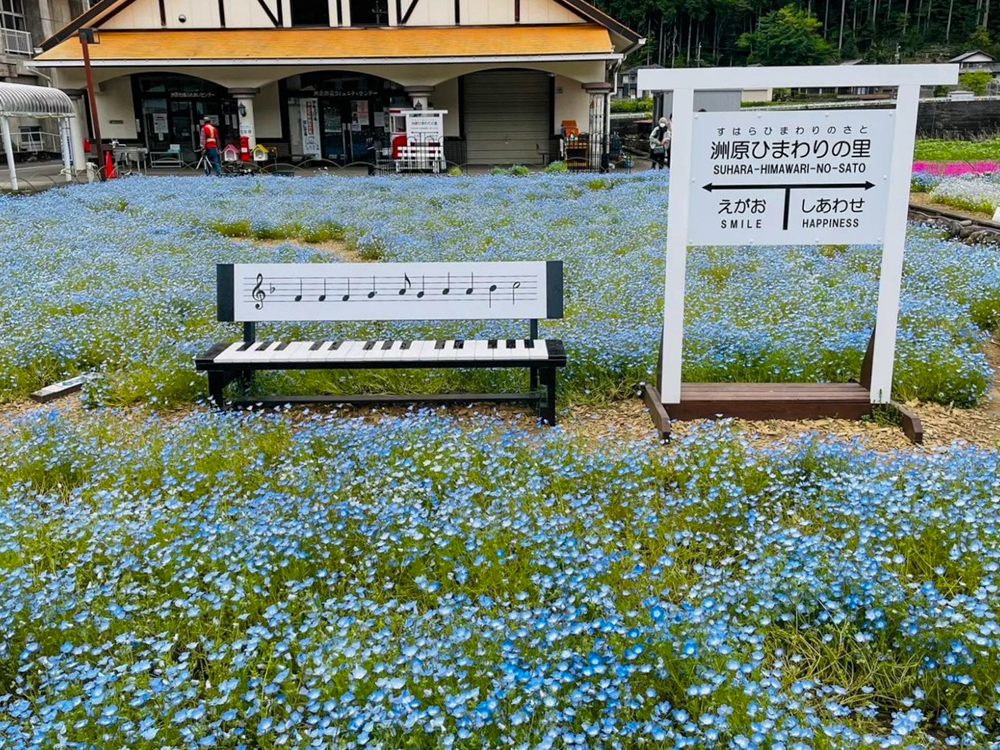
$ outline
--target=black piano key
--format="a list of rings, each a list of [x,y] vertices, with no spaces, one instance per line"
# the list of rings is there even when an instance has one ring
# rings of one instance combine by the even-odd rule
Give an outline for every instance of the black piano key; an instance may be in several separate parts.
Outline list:
[[[443,350],[445,347],[446,341],[444,340],[437,340],[435,345],[435,349],[438,350]]]
[[[290,342],[283,342],[277,346],[273,351],[277,352],[285,350],[289,345]]]
[[[256,342],[244,342],[236,351],[240,352],[245,351],[255,343]]]
[[[329,351],[333,351],[339,349],[341,346],[343,342],[339,341],[335,341],[331,343],[333,344],[332,345],[329,350]]]
[[[323,344],[324,342],[320,341],[316,341],[318,342],[315,342],[310,346],[309,351],[318,351]]]
[[[383,351],[391,349],[391,348],[395,342],[391,340],[386,340],[383,344],[381,348]]]
[[[516,348],[516,340],[509,339],[507,340],[506,341],[506,348],[508,349],[512,349]]]
[[[376,341],[372,340],[368,340],[370,341],[367,341],[363,348],[364,351],[369,351],[373,349],[375,347]]]
[[[412,341],[410,340],[403,340],[400,349],[402,350],[406,350],[410,349]]]
[[[496,349],[497,347],[498,341],[495,339],[490,339],[488,342],[488,348],[491,349]]]
[[[454,348],[457,350],[463,350],[464,348],[464,340],[455,340],[455,344]]]
[[[526,339],[524,340],[525,348],[529,349],[533,349],[534,347],[534,340],[532,339]]]

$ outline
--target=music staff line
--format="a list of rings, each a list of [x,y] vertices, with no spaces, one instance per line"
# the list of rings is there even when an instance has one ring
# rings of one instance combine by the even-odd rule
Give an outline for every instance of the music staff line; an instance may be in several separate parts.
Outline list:
[[[372,276],[266,277],[258,273],[255,279],[243,279],[244,299],[260,311],[267,300],[277,303],[312,301],[316,302],[339,301],[343,302],[373,300],[379,298],[400,301],[416,301],[429,298],[444,301],[462,300],[473,301],[486,301],[491,308],[495,299],[506,301],[508,293],[511,303],[536,301],[538,297],[538,279],[534,277],[498,275],[476,278],[475,274],[449,274],[434,276],[421,275],[418,285],[405,272],[402,278]]]

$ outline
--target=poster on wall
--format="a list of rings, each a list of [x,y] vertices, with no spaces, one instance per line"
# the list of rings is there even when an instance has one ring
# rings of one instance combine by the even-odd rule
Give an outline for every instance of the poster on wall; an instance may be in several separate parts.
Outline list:
[[[305,155],[315,158],[321,158],[321,148],[319,128],[319,117],[318,100],[314,98],[300,99],[300,117],[302,129],[302,150]]]
[[[336,134],[341,132],[342,128],[342,120],[340,112],[334,109],[328,108],[324,114],[324,134]]]
[[[354,100],[352,103],[352,122],[364,125],[367,125],[369,121],[369,102],[366,100]]]
[[[161,113],[153,113],[153,129],[155,134],[160,135],[165,135],[169,132],[168,127],[168,122],[167,113]]]
[[[379,110],[374,113],[374,128],[384,128],[386,123],[385,110]]]

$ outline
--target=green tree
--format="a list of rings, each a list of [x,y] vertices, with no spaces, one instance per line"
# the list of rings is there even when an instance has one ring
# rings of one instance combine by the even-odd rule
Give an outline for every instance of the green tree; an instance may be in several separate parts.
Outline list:
[[[987,71],[976,71],[961,74],[959,78],[959,84],[963,88],[973,92],[976,96],[985,96],[992,81],[993,77],[991,73]]]
[[[834,49],[822,38],[822,25],[813,15],[790,4],[761,17],[755,31],[742,34],[738,41],[739,46],[750,51],[749,62],[767,65],[800,65],[821,64],[830,60]]]

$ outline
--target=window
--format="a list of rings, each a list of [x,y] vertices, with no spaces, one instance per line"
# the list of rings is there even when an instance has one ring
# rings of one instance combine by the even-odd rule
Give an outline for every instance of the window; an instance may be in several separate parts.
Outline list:
[[[293,26],[330,26],[329,4],[325,0],[291,0],[291,17]]]
[[[24,13],[23,0],[0,0],[0,28],[8,30],[27,31]]]
[[[388,0],[350,0],[351,26],[383,26],[388,24]]]

